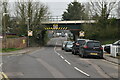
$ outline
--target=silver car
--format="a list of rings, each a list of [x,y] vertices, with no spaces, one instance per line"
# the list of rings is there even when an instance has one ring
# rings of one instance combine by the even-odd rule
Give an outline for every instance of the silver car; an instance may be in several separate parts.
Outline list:
[[[64,41],[62,44],[62,50],[66,49],[65,48],[65,46],[68,41]]]
[[[64,50],[67,51],[72,51],[73,43],[74,42],[70,41],[66,43]]]

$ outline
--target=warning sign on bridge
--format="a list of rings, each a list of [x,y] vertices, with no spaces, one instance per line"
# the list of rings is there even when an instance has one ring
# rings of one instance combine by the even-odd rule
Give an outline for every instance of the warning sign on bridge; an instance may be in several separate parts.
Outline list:
[[[53,28],[55,29],[58,29],[58,24],[53,24]]]

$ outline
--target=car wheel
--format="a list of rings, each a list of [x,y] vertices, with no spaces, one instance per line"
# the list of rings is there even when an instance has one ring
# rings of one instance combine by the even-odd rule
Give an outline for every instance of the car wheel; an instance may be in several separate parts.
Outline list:
[[[103,55],[102,55],[98,57],[101,59],[103,59]]]
[[[83,58],[85,58],[84,52],[82,51],[80,51],[80,56]]]
[[[74,54],[74,51],[72,49],[72,54]]]
[[[67,52],[68,52],[68,50],[64,50]]]
[[[76,51],[74,49],[74,55],[76,55]]]

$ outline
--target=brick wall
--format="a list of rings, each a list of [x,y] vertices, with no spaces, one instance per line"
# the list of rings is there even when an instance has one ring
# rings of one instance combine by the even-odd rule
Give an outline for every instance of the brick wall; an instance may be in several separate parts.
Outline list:
[[[1,39],[3,40],[1,41],[0,40],[0,45],[1,43],[2,42],[2,46],[0,46],[1,49],[1,47],[3,48],[7,47],[5,48],[23,48],[27,47],[27,38],[25,37],[22,37],[18,38],[7,38],[6,42],[5,39]],[[5,45],[6,45],[6,46],[5,47]]]

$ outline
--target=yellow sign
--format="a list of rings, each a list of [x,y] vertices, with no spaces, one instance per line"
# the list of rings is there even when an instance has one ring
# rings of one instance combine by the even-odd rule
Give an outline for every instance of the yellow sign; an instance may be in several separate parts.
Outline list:
[[[58,28],[58,24],[53,24],[53,28],[56,28],[54,29]]]
[[[29,30],[28,32],[28,36],[33,36],[33,31]]]
[[[26,42],[23,38],[23,44],[27,43]]]
[[[80,37],[84,37],[85,36],[85,32],[84,31],[80,31],[79,34]]]

